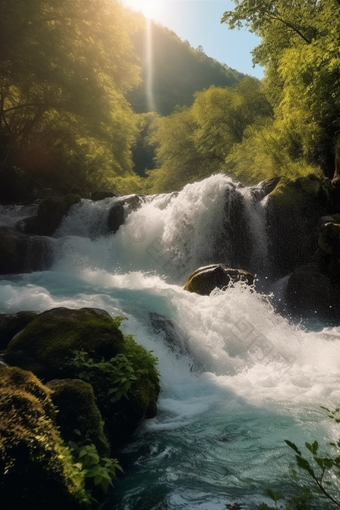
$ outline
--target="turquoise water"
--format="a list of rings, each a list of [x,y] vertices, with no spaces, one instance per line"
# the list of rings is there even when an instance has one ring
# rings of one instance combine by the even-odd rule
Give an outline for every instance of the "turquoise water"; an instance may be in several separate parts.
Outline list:
[[[116,235],[106,235],[103,228],[105,215],[114,198],[95,204],[86,201],[73,209],[54,239],[55,264],[50,271],[0,278],[0,313],[27,310],[41,311],[58,306],[77,308],[88,306],[106,309],[112,316],[123,315],[128,319],[122,323],[122,332],[134,335],[135,339],[158,357],[161,386],[157,417],[142,423],[129,444],[118,456],[125,473],[116,480],[114,490],[105,506],[105,510],[222,510],[235,503],[246,509],[253,509],[266,499],[266,487],[291,496],[297,488],[290,471],[294,465],[294,454],[283,442],[287,438],[302,448],[305,441],[318,440],[325,448],[332,439],[339,437],[339,430],[326,416],[320,405],[334,408],[340,404],[340,327],[329,327],[311,331],[293,324],[275,312],[268,297],[240,285],[205,297],[182,291],[182,284],[189,272],[214,254],[214,236],[221,237],[223,223],[220,219],[223,194],[231,181],[218,175],[202,183],[190,186],[177,196],[162,196],[146,202],[140,210],[129,214],[125,224]],[[258,245],[253,253],[265,259],[265,231],[259,227]],[[168,325],[167,331],[155,326],[154,315]],[[260,224],[262,212],[257,205],[255,223]],[[318,500],[316,508],[327,510],[329,504]]]

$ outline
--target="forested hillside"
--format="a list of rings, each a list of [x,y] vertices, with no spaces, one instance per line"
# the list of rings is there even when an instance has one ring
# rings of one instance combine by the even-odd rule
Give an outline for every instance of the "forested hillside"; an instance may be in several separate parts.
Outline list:
[[[246,183],[254,183],[272,176],[294,177],[311,173],[322,173],[329,177],[338,176],[340,156],[340,0],[294,0],[288,4],[282,0],[244,0],[235,4],[234,10],[224,13],[223,21],[232,29],[244,25],[261,37],[261,43],[253,52],[254,62],[264,66],[265,78],[261,81],[238,73],[206,56],[201,48],[195,50],[166,28],[151,23],[146,52],[146,21],[142,16],[125,7],[117,0],[62,0],[57,3],[50,0],[0,0],[0,191],[17,179],[22,183],[23,172],[45,187],[72,186],[88,191],[94,188],[109,188],[122,193],[154,193],[181,189],[184,185],[218,172],[224,172]]]
[[[174,112],[171,116],[155,120],[150,141],[155,144],[157,157],[157,168],[149,173],[148,183],[153,191],[167,191],[180,188],[185,184],[220,170],[248,185],[275,176],[296,177],[312,173],[339,178],[340,163],[340,0],[295,0],[288,3],[283,0],[245,0],[237,3],[235,9],[224,14],[223,21],[232,29],[245,25],[253,32],[262,38],[262,42],[253,52],[253,62],[265,67],[265,77],[261,82],[248,77],[231,88],[213,88],[196,94],[193,107]]]
[[[141,65],[141,74],[143,81],[137,89],[129,92],[127,97],[133,108],[138,113],[144,113],[150,111],[147,92],[148,75],[150,71],[152,80],[152,97],[156,113],[162,115],[169,115],[173,110],[175,106],[192,106],[194,93],[214,85],[219,87],[232,86],[245,76],[243,74],[224,65],[209,57],[204,53],[203,48],[193,49],[187,41],[183,41],[172,31],[151,21],[150,23],[146,23],[142,29],[132,35],[135,50],[140,59]],[[148,40],[150,46],[148,52]]]

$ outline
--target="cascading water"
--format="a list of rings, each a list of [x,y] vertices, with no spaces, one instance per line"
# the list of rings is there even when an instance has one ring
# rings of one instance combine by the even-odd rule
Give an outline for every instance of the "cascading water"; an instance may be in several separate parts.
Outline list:
[[[86,201],[74,207],[57,232],[53,244],[55,261],[52,270],[2,278],[0,288],[0,312],[15,312],[21,310],[43,310],[58,306],[77,308],[88,306],[103,308],[113,315],[124,315],[123,332],[131,335],[158,357],[162,388],[157,417],[142,424],[129,445],[119,455],[126,474],[115,481],[115,489],[104,509],[109,510],[222,510],[236,502],[246,509],[253,509],[267,498],[264,491],[268,488],[292,495],[294,487],[290,474],[293,457],[284,443],[285,438],[300,444],[316,439],[323,445],[339,435],[335,426],[330,426],[320,406],[337,407],[340,401],[339,365],[340,361],[340,328],[326,328],[320,332],[307,332],[275,313],[267,297],[239,284],[225,291],[215,291],[209,296],[200,296],[182,290],[181,286],[191,271],[204,264],[219,262],[266,275],[266,238],[264,224],[264,203],[255,200],[247,190],[236,185],[227,177],[219,175],[185,187],[179,194],[144,197],[140,208],[129,213],[116,234],[108,234],[107,220],[110,209],[117,199],[107,199],[94,203]],[[155,327],[155,316],[160,324],[168,324],[169,328]],[[318,503],[318,508],[328,509],[327,503]]]

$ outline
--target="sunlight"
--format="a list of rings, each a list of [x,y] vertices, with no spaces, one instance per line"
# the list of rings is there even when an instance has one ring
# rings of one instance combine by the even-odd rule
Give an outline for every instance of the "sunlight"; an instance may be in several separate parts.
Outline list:
[[[124,0],[124,3],[128,5],[134,9],[134,10],[142,12],[146,18],[151,19],[158,15],[164,8],[164,3],[159,0],[158,1],[152,0]]]
[[[146,30],[145,34],[146,39],[145,43],[146,53],[147,71],[146,80],[146,89],[149,111],[156,111],[154,102],[153,89],[153,51],[152,28],[152,21],[150,17],[146,17]]]

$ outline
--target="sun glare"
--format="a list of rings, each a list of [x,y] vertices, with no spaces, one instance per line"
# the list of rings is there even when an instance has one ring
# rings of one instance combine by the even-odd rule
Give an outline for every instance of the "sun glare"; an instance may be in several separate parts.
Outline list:
[[[154,18],[157,14],[161,12],[164,6],[163,2],[160,0],[124,0],[124,2],[135,10],[143,13],[146,18],[150,19]]]

